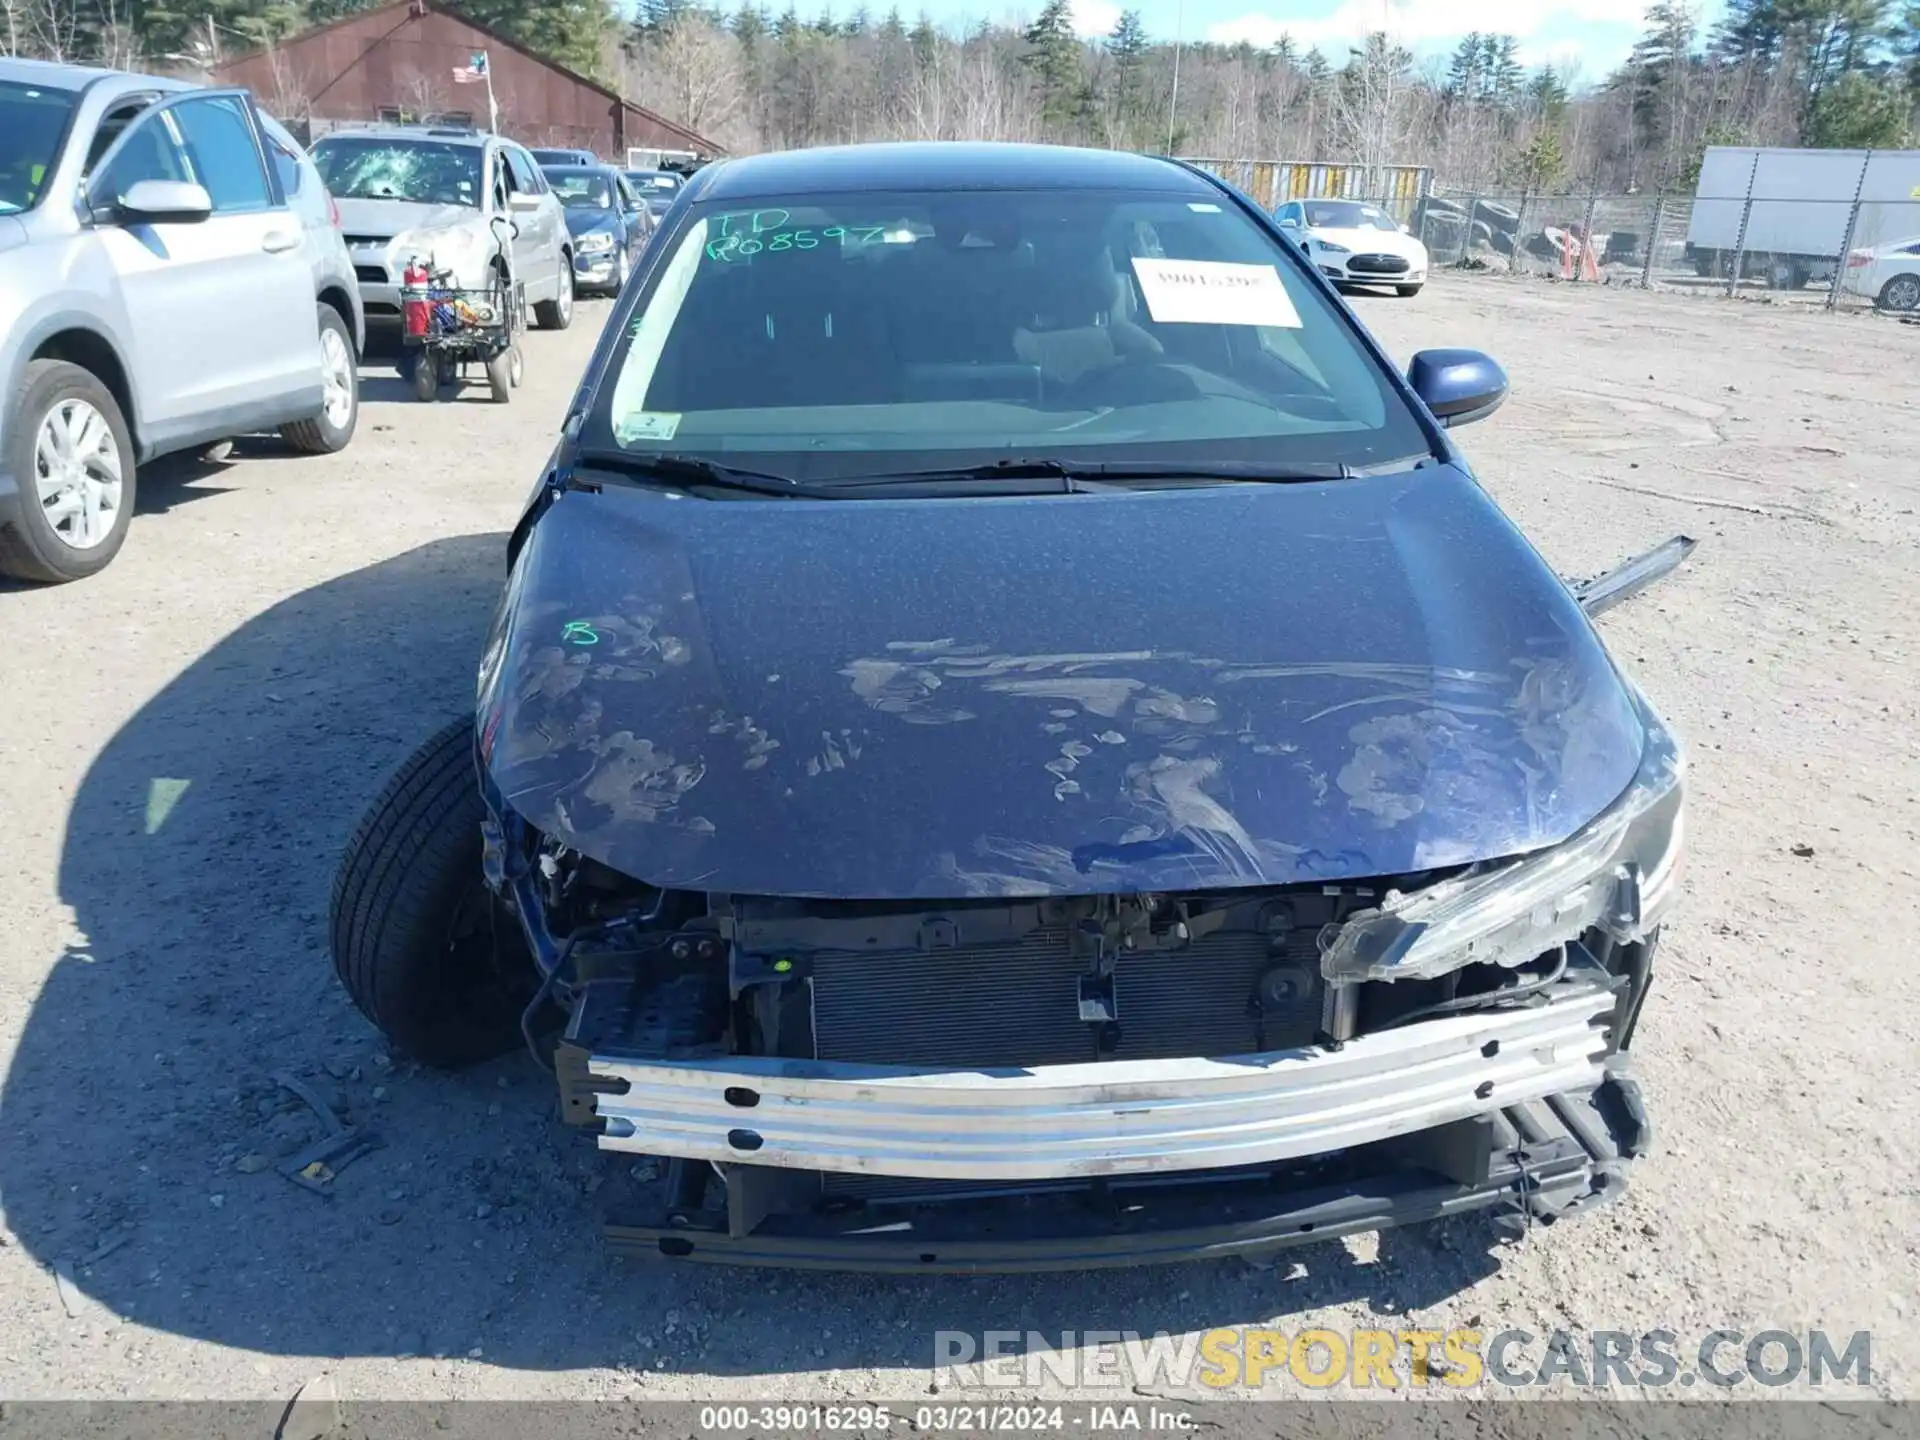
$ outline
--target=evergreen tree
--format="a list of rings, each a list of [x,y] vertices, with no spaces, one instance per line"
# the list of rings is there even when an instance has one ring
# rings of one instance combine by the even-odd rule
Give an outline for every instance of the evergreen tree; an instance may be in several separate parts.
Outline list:
[[[1023,34],[1027,49],[1022,58],[1035,77],[1040,93],[1044,118],[1058,128],[1078,117],[1084,102],[1081,83],[1081,46],[1072,28],[1071,0],[1048,0],[1039,15]]]
[[[633,23],[634,38],[651,37],[664,31],[682,16],[694,9],[693,0],[638,0]]]
[[[1489,99],[1503,111],[1510,113],[1517,109],[1524,91],[1525,71],[1518,59],[1519,40],[1513,35],[1488,35],[1483,43],[1482,55],[1487,74],[1487,94]]]
[[[449,0],[449,9],[477,21],[536,53],[582,74],[593,75],[602,70],[602,42],[615,21],[608,0]]]
[[[1903,85],[1871,77],[1853,69],[1823,87],[1810,103],[1805,131],[1807,145],[1817,148],[1891,148],[1900,145],[1906,135],[1910,104]]]
[[[1106,49],[1113,63],[1112,90],[1115,122],[1120,142],[1130,147],[1137,145],[1145,108],[1146,66],[1149,44],[1139,12],[1135,10],[1123,10],[1106,41]]]
[[[1444,92],[1450,102],[1470,104],[1478,103],[1486,98],[1487,78],[1482,59],[1482,34],[1476,31],[1465,36],[1456,48],[1450,62]]]
[[[1530,191],[1551,191],[1558,186],[1565,172],[1565,161],[1558,126],[1551,123],[1543,123],[1530,142],[1518,155],[1518,178]]]
[[[1566,86],[1552,66],[1543,66],[1527,84],[1526,92],[1529,102],[1544,119],[1557,123],[1566,111],[1570,97]]]
[[[752,0],[741,0],[741,4],[729,22],[727,27],[750,55],[771,30],[766,11]]]
[[[941,35],[923,10],[908,38],[917,66],[924,71],[932,67],[938,59],[941,42]]]

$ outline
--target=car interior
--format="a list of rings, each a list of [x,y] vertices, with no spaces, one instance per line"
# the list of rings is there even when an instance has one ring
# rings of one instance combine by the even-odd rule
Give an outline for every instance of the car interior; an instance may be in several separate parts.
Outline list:
[[[937,208],[866,231],[834,225],[833,217],[797,212],[788,224],[833,238],[716,262],[711,247],[697,270],[648,387],[645,408],[665,412],[905,404],[992,400],[1043,409],[1110,410],[1211,396],[1245,399],[1270,407],[1276,394],[1295,397],[1289,407],[1337,420],[1324,380],[1292,334],[1266,337],[1252,326],[1153,323],[1130,263],[1135,255],[1205,257],[1214,253],[1205,227],[1169,217],[1148,222],[1102,210],[1078,224],[1022,226],[1016,210]]]

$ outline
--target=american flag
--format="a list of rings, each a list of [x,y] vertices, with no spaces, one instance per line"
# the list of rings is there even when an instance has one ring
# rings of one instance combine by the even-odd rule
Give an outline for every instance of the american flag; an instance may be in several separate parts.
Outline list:
[[[488,58],[485,52],[472,52],[466,66],[454,68],[453,77],[456,83],[474,83],[488,80]]]

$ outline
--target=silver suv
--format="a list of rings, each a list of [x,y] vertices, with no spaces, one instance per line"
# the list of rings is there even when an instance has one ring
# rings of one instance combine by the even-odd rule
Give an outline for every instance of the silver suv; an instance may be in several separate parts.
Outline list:
[[[452,271],[461,288],[488,289],[497,281],[519,282],[540,326],[562,330],[570,324],[574,305],[573,245],[562,207],[527,149],[499,137],[469,130],[391,126],[336,132],[314,142],[312,156],[338,205],[369,325],[390,331],[401,323],[400,285],[405,265],[416,256]]]
[[[351,440],[359,412],[356,361],[364,328],[349,261],[318,174],[287,132],[260,114],[245,91],[199,89],[157,77],[0,58],[0,573],[44,583],[77,579],[101,570],[118,553],[134,508],[137,463],[274,427],[298,450],[336,452]]]

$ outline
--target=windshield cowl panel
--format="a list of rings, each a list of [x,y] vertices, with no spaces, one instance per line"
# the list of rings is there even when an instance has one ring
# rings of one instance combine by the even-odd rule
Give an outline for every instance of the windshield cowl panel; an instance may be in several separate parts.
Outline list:
[[[808,480],[973,467],[1011,456],[1075,461],[1349,466],[1358,471],[1433,453],[1428,434],[1396,383],[1288,248],[1236,207],[1174,192],[1050,191],[817,194],[740,207],[701,203],[662,241],[638,309],[611,351],[585,425],[583,443],[638,452],[667,450]]]

